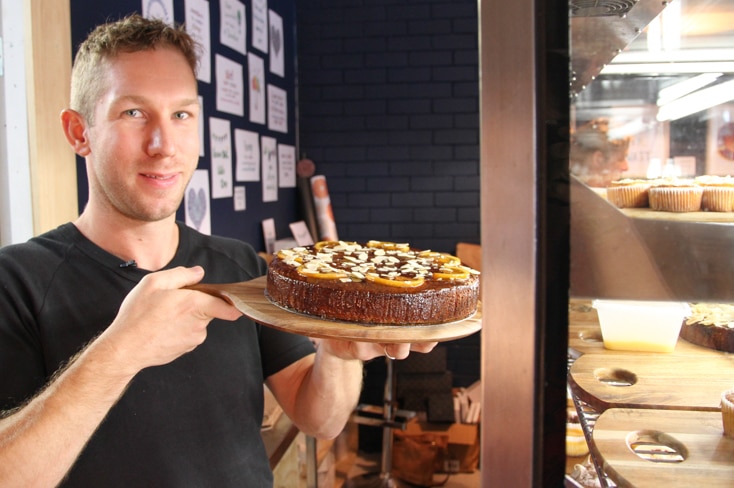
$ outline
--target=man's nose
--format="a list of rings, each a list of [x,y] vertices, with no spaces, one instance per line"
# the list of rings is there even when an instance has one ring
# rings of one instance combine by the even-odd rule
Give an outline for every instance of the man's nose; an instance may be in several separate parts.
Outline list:
[[[167,156],[172,156],[175,152],[175,145],[172,138],[170,128],[167,127],[165,123],[156,123],[151,129],[148,140],[148,151],[150,155]]]

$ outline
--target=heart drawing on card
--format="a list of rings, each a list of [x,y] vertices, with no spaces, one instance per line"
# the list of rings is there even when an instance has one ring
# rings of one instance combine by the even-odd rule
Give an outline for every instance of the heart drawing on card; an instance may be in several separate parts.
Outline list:
[[[202,222],[203,222],[206,215],[207,207],[206,195],[203,188],[199,188],[197,192],[194,188],[190,188],[188,194],[187,203],[186,201],[188,215],[197,230],[200,230]]]
[[[273,49],[276,56],[278,56],[282,45],[282,38],[281,31],[274,26],[272,24],[270,27],[270,34],[271,44]]]

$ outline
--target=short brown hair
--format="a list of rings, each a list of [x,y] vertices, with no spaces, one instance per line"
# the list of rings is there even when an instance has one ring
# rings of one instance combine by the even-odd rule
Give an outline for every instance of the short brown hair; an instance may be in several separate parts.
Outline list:
[[[92,125],[94,106],[100,96],[104,87],[104,62],[122,53],[129,53],[154,49],[162,46],[175,48],[181,52],[195,74],[198,62],[199,45],[185,30],[182,25],[171,26],[158,19],[147,19],[138,14],[132,14],[117,21],[106,23],[96,27],[80,45],[73,64],[71,82],[71,108],[77,111]]]
[[[605,119],[595,119],[582,125],[571,134],[571,148],[569,157],[572,163],[585,164],[594,152],[599,151],[603,154],[605,160],[612,162],[625,158],[630,144],[630,137],[619,139],[609,139],[609,121]]]

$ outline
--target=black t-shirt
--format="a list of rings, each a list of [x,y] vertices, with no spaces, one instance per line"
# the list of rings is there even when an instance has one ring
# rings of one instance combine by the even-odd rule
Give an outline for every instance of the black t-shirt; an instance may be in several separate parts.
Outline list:
[[[272,486],[272,475],[260,435],[263,407],[263,379],[314,351],[309,339],[260,326],[243,317],[235,322],[212,320],[204,344],[166,365],[148,368],[140,372],[90,440],[70,472],[64,486],[145,487]],[[120,267],[123,261],[89,242],[71,223],[26,242],[0,249],[0,410],[15,407],[34,395],[60,367],[112,322],[125,295],[149,272],[131,266]],[[245,281],[265,274],[265,263],[248,244],[232,239],[203,235],[179,222],[180,240],[176,255],[166,268],[201,265],[206,272],[203,282],[226,283]]]

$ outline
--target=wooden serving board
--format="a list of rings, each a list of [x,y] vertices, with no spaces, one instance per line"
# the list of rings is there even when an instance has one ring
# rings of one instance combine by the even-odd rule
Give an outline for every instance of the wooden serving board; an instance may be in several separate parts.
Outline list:
[[[481,303],[475,315],[464,320],[442,324],[397,326],[393,325],[369,325],[339,321],[328,320],[291,311],[273,304],[266,296],[265,289],[267,277],[263,276],[246,282],[223,284],[198,284],[187,288],[205,292],[224,299],[235,306],[246,316],[257,323],[280,330],[316,338],[330,338],[368,342],[392,343],[441,342],[458,339],[473,334],[481,329]]]
[[[732,387],[734,380],[734,356],[710,350],[707,354],[623,353],[585,354],[578,358],[570,368],[569,380],[573,393],[599,411],[615,408],[674,409],[706,411],[719,411],[721,392]],[[603,382],[598,378],[613,377],[632,380],[633,384],[629,386],[616,386]]]
[[[724,436],[721,414],[717,412],[621,409],[609,409],[596,420],[592,435],[592,448],[599,456],[608,476],[621,487],[633,487],[638,488],[657,487],[676,488],[705,487],[709,488],[734,486],[734,440]],[[636,433],[645,431],[660,432],[680,443],[684,449],[684,460],[680,462],[655,462],[641,458],[628,447],[628,438],[634,438]]]

